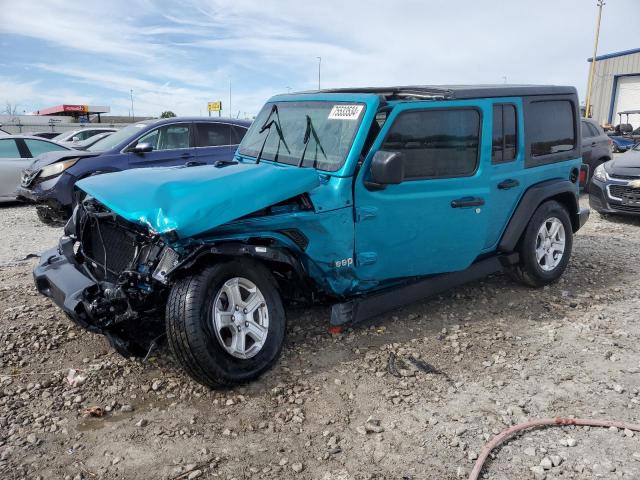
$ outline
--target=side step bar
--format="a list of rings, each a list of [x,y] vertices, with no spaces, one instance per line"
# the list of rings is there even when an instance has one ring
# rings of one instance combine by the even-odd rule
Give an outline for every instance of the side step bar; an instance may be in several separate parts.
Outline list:
[[[518,263],[519,259],[518,252],[486,258],[473,263],[470,267],[463,271],[441,274],[418,280],[414,282],[357,297],[346,302],[332,305],[331,324],[336,326],[351,323],[357,323],[415,302],[438,294],[465,283],[481,279],[493,273],[499,272]]]

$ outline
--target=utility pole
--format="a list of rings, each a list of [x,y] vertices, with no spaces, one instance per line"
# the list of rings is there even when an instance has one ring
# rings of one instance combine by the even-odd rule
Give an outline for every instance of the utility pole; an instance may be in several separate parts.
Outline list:
[[[318,90],[322,89],[321,88],[321,65],[322,57],[319,56],[317,57],[318,61]]]
[[[233,117],[232,116],[232,112],[231,93],[231,77],[229,77],[229,118]]]
[[[586,118],[590,117],[592,88],[595,72],[597,52],[602,12],[603,5],[605,5],[604,0],[597,0],[598,11],[595,35],[595,39],[593,53],[588,81],[586,101],[585,110],[585,116]]]
[[[134,105],[133,100],[133,89],[130,90],[131,105],[132,121],[135,121]]]

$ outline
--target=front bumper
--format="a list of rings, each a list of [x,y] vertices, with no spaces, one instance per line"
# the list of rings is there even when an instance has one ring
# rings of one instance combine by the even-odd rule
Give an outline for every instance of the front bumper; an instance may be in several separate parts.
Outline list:
[[[17,193],[17,197],[31,203],[46,204],[51,207],[58,210],[65,210],[71,208],[73,201],[73,189],[77,179],[72,175],[66,172],[64,172],[55,177],[40,181],[37,178],[27,185],[18,186]]]
[[[98,291],[98,284],[87,275],[73,257],[73,244],[71,239],[65,236],[61,238],[58,247],[44,252],[41,256],[39,264],[33,269],[33,275],[36,287],[39,292],[52,300],[57,305],[75,322],[82,327],[97,333],[102,333],[101,329],[91,323],[88,306],[86,298],[89,291]]]
[[[611,196],[609,188],[612,185],[620,185],[625,186],[629,183],[624,180],[610,180],[606,182],[602,182],[593,178],[590,186],[589,197],[589,203],[592,208],[600,213],[611,214],[618,214],[634,216],[640,216],[640,204],[635,204],[623,201],[623,199]]]

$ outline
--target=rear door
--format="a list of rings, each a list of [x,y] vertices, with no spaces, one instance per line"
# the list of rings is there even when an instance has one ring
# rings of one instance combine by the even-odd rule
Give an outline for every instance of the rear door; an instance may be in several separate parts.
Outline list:
[[[583,163],[592,166],[593,158],[593,151],[596,146],[595,138],[592,131],[588,122],[582,120],[580,121],[581,129],[582,159]]]
[[[193,148],[192,131],[192,122],[179,122],[160,126],[142,135],[130,148],[136,144],[149,143],[153,149],[151,152],[141,153],[129,153],[129,163],[130,167],[134,168],[158,166],[171,166],[182,165],[195,159],[195,149]]]
[[[389,116],[365,161],[355,185],[356,220],[355,229],[356,269],[361,280],[376,282],[396,278],[462,270],[468,267],[481,252],[486,238],[490,210],[488,180],[490,171],[483,155],[489,145],[483,133],[486,128],[487,116],[483,106],[486,102],[479,100],[447,102],[412,102],[396,106]],[[405,180],[399,184],[377,189],[367,185],[371,158],[377,150],[401,152],[405,160]]]
[[[484,250],[493,250],[512,215],[522,194],[525,182],[523,178],[524,164],[524,140],[522,106],[521,98],[495,100],[491,109],[491,154],[489,183],[491,202],[491,209],[487,235]]]
[[[596,148],[593,152],[594,168],[600,163],[603,158],[611,158],[611,150],[608,136],[604,132],[602,128],[594,122],[589,124],[590,129],[594,137],[593,138],[596,144]]]
[[[246,131],[241,132],[242,128],[227,123],[217,122],[195,122],[195,130],[197,161],[204,162],[210,164],[220,160],[232,160],[237,147]]]
[[[0,138],[0,199],[15,199],[15,192],[20,182],[21,171],[29,165],[28,153],[24,148],[24,144],[18,144],[15,138]]]

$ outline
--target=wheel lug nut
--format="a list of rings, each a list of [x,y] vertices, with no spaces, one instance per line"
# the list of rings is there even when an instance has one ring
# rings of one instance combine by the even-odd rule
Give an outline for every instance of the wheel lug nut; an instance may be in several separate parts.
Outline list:
[[[248,313],[248,311],[245,307],[245,309],[243,309],[243,313],[246,314]]]
[[[245,327],[248,328],[249,326],[249,322],[245,322]]]

